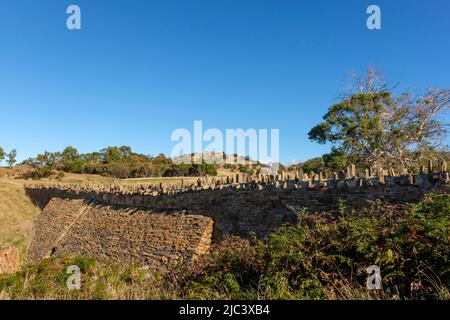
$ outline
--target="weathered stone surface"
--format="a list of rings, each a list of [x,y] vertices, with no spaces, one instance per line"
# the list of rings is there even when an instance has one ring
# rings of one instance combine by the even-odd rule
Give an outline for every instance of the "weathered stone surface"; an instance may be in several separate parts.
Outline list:
[[[280,225],[276,223],[263,226],[256,222],[261,214],[274,214],[265,208],[265,203],[274,196],[283,204],[283,220],[288,220],[297,214],[288,208],[293,204],[313,212],[321,212],[337,209],[339,198],[344,199],[349,207],[360,208],[377,199],[393,202],[410,202],[419,200],[424,194],[434,187],[446,183],[445,179],[446,175],[437,174],[438,178],[427,175],[417,175],[413,177],[414,185],[410,185],[411,177],[375,177],[367,179],[363,178],[357,179],[325,180],[319,183],[309,180],[299,181],[296,188],[281,188],[281,183],[277,181],[264,182],[256,185],[252,182],[248,183],[223,185],[219,188],[194,188],[183,188],[168,194],[150,190],[152,186],[133,186],[126,190],[117,186],[99,188],[92,186],[72,186],[68,185],[54,186],[31,186],[26,188],[27,193],[33,201],[42,208],[54,197],[61,199],[79,199],[111,205],[119,205],[131,207],[145,207],[159,212],[166,211],[186,210],[190,213],[209,217],[214,220],[216,229],[221,229],[223,234],[237,235],[245,237],[254,232],[261,238]],[[325,197],[329,198],[326,202],[321,201]]]
[[[184,212],[160,213],[149,210],[97,204],[87,204],[82,200],[58,199],[54,197],[45,208],[36,223],[33,239],[29,252],[29,259],[32,263],[54,255],[72,255],[88,256],[132,263],[136,262],[155,268],[166,269],[174,266],[180,261],[190,261],[210,250],[213,222],[211,218],[195,215],[189,215]]]
[[[89,204],[89,200],[81,199],[70,200],[55,197],[51,199],[37,219],[34,226],[34,234],[29,249],[28,256],[29,262],[37,262],[46,257],[49,257],[54,249],[65,236],[70,228],[84,212],[87,208]]]
[[[30,261],[38,261],[44,257],[65,252],[76,254],[92,254],[113,259],[169,266],[180,260],[193,259],[197,255],[208,250],[212,238],[217,242],[231,236],[263,238],[283,224],[296,222],[298,211],[305,209],[317,213],[338,210],[339,199],[345,200],[348,208],[358,209],[370,205],[376,199],[392,202],[416,202],[426,193],[435,187],[448,184],[448,173],[422,174],[414,176],[385,176],[383,170],[379,170],[379,177],[344,179],[342,174],[329,180],[315,181],[307,179],[296,181],[278,181],[273,177],[267,177],[258,183],[254,182],[236,184],[229,178],[217,187],[207,184],[200,187],[196,185],[168,185],[164,193],[156,186],[149,185],[135,186],[93,186],[89,185],[29,186],[25,188],[30,198],[44,210],[36,222],[35,235],[31,244]]]

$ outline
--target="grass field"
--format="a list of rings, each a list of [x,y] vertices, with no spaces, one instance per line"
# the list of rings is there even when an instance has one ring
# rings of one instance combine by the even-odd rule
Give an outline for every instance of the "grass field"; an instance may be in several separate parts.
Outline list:
[[[186,183],[193,183],[197,181],[198,177],[158,177],[146,178],[124,179],[115,179],[107,177],[98,176],[94,175],[83,175],[67,174],[61,179],[56,179],[52,177],[38,180],[16,180],[18,181],[22,181],[23,184],[53,184],[57,183],[78,184],[102,184],[106,185],[113,184],[132,185],[139,184],[158,184],[161,182],[168,184],[176,184],[181,183],[182,179]]]
[[[34,219],[39,215],[39,209],[31,203],[31,202],[25,194],[22,181],[17,181],[10,179],[0,179],[0,248],[13,245],[19,248],[24,253],[31,237],[32,228]]]
[[[185,183],[193,183],[197,181],[198,177],[156,177],[154,178],[149,178],[127,179],[123,179],[119,180],[119,183],[124,184],[157,184],[161,182],[171,184],[176,184],[181,183],[182,179]]]

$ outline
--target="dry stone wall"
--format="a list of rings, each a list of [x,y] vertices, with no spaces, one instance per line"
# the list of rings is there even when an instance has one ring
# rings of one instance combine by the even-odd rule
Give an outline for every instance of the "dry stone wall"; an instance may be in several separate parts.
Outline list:
[[[215,225],[214,234],[216,241],[231,235],[247,237],[253,234],[262,237],[282,224],[295,221],[297,212],[304,209],[314,212],[320,212],[337,210],[339,199],[344,200],[348,208],[363,208],[378,199],[390,202],[413,202],[418,200],[427,192],[437,186],[448,183],[448,172],[444,173],[422,174],[414,176],[387,176],[363,178],[318,180],[276,180],[272,181],[206,185],[193,189],[189,187],[177,188],[173,186],[132,186],[128,187],[122,185],[104,186],[80,185],[30,186],[25,189],[33,201],[43,209],[53,197],[64,199],[82,199],[104,204],[128,207],[148,208],[159,211],[167,212],[185,210],[191,213],[213,218]]]
[[[28,259],[32,262],[37,262],[51,256],[88,256],[130,263],[138,263],[154,269],[167,269],[175,266],[182,261],[191,261],[210,249],[213,224],[212,218],[196,215],[190,215],[185,212],[160,213],[149,210],[97,204],[83,199],[70,199],[52,198],[36,221],[33,240],[30,246]]]
[[[89,204],[89,201],[84,199],[70,200],[72,201],[54,197],[48,204],[35,222],[34,229],[34,234],[28,251],[28,259],[33,262],[37,262],[52,255],[55,249],[70,229],[72,225],[76,222],[87,208]]]
[[[200,179],[195,185],[135,185],[131,186],[117,185],[104,186],[86,185],[32,185],[25,187],[29,197],[44,210],[36,223],[36,230],[30,252],[30,260],[37,261],[49,255],[68,253],[80,255],[92,255],[122,261],[138,261],[151,265],[170,267],[181,261],[194,259],[209,249],[211,241],[218,242],[230,236],[253,237],[263,238],[281,225],[295,222],[299,211],[304,209],[314,212],[337,211],[339,200],[344,200],[348,209],[361,208],[369,205],[378,199],[390,202],[417,202],[424,194],[437,187],[449,185],[448,172],[444,170],[413,175],[395,176],[392,171],[387,177],[382,171],[375,176],[356,177],[354,168],[350,168],[346,178],[338,176],[324,180],[323,175],[309,176],[297,174],[293,178],[286,175],[260,177],[253,179],[238,177],[218,180]]]

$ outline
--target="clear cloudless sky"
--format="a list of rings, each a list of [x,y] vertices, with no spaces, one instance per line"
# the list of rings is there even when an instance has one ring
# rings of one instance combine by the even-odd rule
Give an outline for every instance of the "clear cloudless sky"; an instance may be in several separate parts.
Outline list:
[[[382,70],[387,79],[403,89],[425,89],[429,86],[450,87],[450,1],[446,0],[304,0],[176,0],[0,0],[0,145],[7,151],[17,147],[19,161],[44,151],[61,151],[66,145],[73,145],[81,152],[93,152],[110,145],[129,145],[137,152],[148,154],[169,153],[175,143],[170,140],[172,130],[179,128],[193,129],[193,120],[202,120],[204,128],[257,128],[280,128],[280,155],[282,161],[304,160],[327,152],[331,146],[322,146],[308,141],[307,133],[321,118],[343,89],[342,81],[348,71],[353,70],[363,73],[370,63]],[[66,8],[71,4],[80,5],[82,12],[82,30],[70,32],[66,27]],[[382,12],[382,30],[371,31],[366,28],[366,9],[371,4],[380,5]]]

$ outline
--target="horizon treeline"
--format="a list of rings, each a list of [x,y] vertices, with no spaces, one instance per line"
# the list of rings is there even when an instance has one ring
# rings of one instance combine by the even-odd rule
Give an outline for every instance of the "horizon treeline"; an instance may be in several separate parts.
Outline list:
[[[79,153],[76,148],[69,146],[60,152],[45,152],[34,157],[29,158],[19,164],[33,168],[32,172],[28,172],[26,178],[42,178],[51,176],[55,171],[79,174],[93,174],[122,179],[123,178],[170,177],[178,177],[187,176],[191,177],[208,175],[217,176],[219,168],[234,170],[238,172],[250,175],[259,174],[261,169],[268,166],[254,161],[248,157],[243,157],[249,164],[209,164],[203,160],[201,164],[180,164],[161,153],[156,156],[147,155],[134,152],[130,146],[110,146],[99,151],[88,153]],[[301,170],[305,173],[312,174],[321,172],[330,176],[335,172],[343,172],[353,163],[350,155],[333,148],[331,152],[290,166],[279,164],[279,172],[297,170]],[[408,173],[417,173],[422,165],[426,165],[429,157],[417,158],[417,164],[408,168]],[[450,160],[450,152],[435,152],[433,158]],[[364,166],[359,166],[358,171],[364,170]],[[235,159],[239,156],[235,154]]]
[[[50,176],[54,170],[72,173],[85,174],[94,174],[119,178],[130,178],[184,176],[218,175],[215,166],[203,162],[200,164],[176,164],[162,153],[156,156],[146,155],[133,152],[132,148],[128,146],[110,146],[97,152],[87,153],[79,153],[77,149],[71,146],[67,146],[62,152],[45,152],[22,162],[21,164],[30,166],[35,169],[31,174],[31,178],[40,178]]]
[[[10,167],[14,166],[17,161],[16,159],[17,155],[17,151],[16,149],[12,149],[9,153],[5,153],[4,149],[0,146],[0,164],[6,157],[6,161],[9,167]]]

